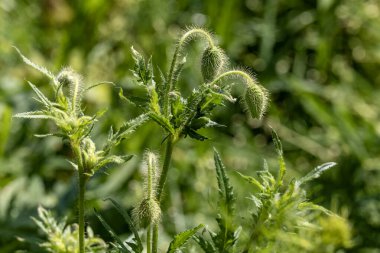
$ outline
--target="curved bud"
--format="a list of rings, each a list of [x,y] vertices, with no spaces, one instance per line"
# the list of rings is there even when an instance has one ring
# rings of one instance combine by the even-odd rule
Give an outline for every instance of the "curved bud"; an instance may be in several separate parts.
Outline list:
[[[57,79],[60,85],[60,87],[64,86],[68,86],[71,105],[73,111],[77,113],[80,112],[80,107],[82,96],[84,90],[84,86],[83,81],[81,76],[75,72],[70,68],[65,68],[58,74]]]
[[[246,86],[244,97],[245,105],[244,105],[249,112],[253,118],[261,119],[265,113],[267,107],[268,101],[268,91],[263,87],[256,82],[254,77],[245,71],[239,70],[231,70],[221,74],[213,80],[210,84],[210,86],[215,85],[223,79],[230,77],[237,77],[241,78]]]
[[[247,107],[247,109],[252,117],[255,118],[261,119],[263,116],[266,110],[268,102],[268,97],[266,89],[260,85],[248,83],[244,96],[245,103]]]
[[[134,209],[133,214],[133,216],[135,221],[139,226],[144,228],[152,224],[156,224],[160,221],[161,215],[161,210],[159,204],[155,199],[150,198],[146,198],[141,201],[141,203]]]
[[[207,47],[203,53],[201,60],[201,71],[205,82],[211,82],[220,72],[226,60],[226,58],[223,52],[219,47],[214,46],[212,47]]]

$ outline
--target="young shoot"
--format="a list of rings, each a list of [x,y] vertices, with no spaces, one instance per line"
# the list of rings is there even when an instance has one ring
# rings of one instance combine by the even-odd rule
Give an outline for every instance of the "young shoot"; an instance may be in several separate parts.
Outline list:
[[[13,116],[17,118],[36,119],[47,119],[53,121],[56,126],[56,131],[46,134],[36,136],[40,137],[57,136],[68,142],[73,153],[73,158],[70,163],[76,171],[78,176],[78,220],[79,230],[78,228],[79,253],[85,253],[85,197],[86,185],[89,179],[97,172],[103,168],[108,168],[114,165],[121,164],[131,159],[132,155],[127,155],[119,156],[110,154],[110,150],[130,134],[140,125],[145,122],[147,118],[143,115],[127,123],[115,133],[111,130],[106,144],[103,149],[98,149],[90,136],[92,130],[99,117],[103,114],[103,111],[91,116],[85,115],[82,109],[82,101],[83,93],[90,89],[86,89],[82,77],[70,68],[65,68],[55,76],[44,67],[39,66],[24,56],[16,49],[26,64],[31,66],[49,78],[53,84],[52,86],[55,96],[51,99],[40,91],[33,83],[27,82],[31,87],[37,96],[36,100],[41,104],[41,110],[19,113]]]
[[[268,100],[268,92],[248,72],[241,70],[228,70],[227,65],[228,59],[222,49],[218,47],[212,35],[202,28],[191,28],[184,32],[177,42],[169,70],[166,75],[160,73],[161,79],[156,81],[154,74],[152,59],[145,61],[141,54],[132,48],[132,53],[135,64],[133,74],[140,87],[144,88],[146,94],[142,97],[133,97],[120,91],[121,98],[133,103],[143,110],[146,115],[163,129],[166,134],[165,140],[166,145],[163,157],[163,164],[156,191],[156,200],[160,203],[162,199],[162,194],[170,166],[173,147],[180,139],[187,137],[203,141],[208,138],[199,133],[199,129],[211,127],[220,127],[221,125],[211,119],[213,110],[218,106],[222,106],[226,102],[234,102],[235,100],[230,91],[233,85],[230,78],[239,78],[246,87],[244,98],[246,108],[252,117],[261,119],[266,111]],[[187,47],[188,42],[199,39],[207,43],[201,55],[201,70],[204,81],[187,97],[181,94],[179,87],[182,70],[186,63]],[[152,250],[157,253],[158,224],[154,224]]]

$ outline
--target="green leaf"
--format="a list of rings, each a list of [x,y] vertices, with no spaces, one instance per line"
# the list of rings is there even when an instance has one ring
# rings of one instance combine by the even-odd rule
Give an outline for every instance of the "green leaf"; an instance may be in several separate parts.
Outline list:
[[[197,227],[187,230],[176,235],[170,244],[168,249],[167,252],[168,253],[173,253],[181,247],[192,237],[196,234],[198,230],[204,227],[203,223],[197,226]]]
[[[283,155],[283,151],[281,142],[276,131],[272,128],[272,139],[274,143],[276,150],[278,154],[278,155],[282,156]]]
[[[142,114],[136,118],[128,121],[115,133],[113,133],[113,129],[109,134],[108,139],[106,144],[104,148],[103,149],[105,154],[108,154],[111,149],[116,146],[120,144],[121,141],[125,139],[130,135],[140,126],[148,120],[148,115],[146,114]]]
[[[125,138],[131,134],[140,126],[145,123],[148,119],[148,115],[147,114],[143,114],[139,116],[138,117],[128,121],[129,122],[124,123],[124,125],[117,131],[118,138]]]
[[[148,63],[145,63],[145,61],[141,54],[132,47],[131,48],[132,54],[133,60],[134,58],[135,64],[134,68],[132,71],[133,75],[137,78],[137,81],[142,83],[147,86],[148,85],[154,85],[153,76],[154,78],[153,71],[152,61],[151,57],[149,58]]]
[[[49,108],[52,104],[50,100],[38,89],[35,85],[28,81],[29,86],[30,85],[33,90],[37,95],[39,99],[38,101],[42,103],[47,107]]]
[[[229,182],[229,178],[227,176],[225,171],[226,169],[222,161],[221,160],[219,153],[214,148],[214,160],[217,177],[218,185],[220,196],[224,201],[227,206],[229,214],[233,213],[235,199],[234,196],[233,189]]]
[[[283,155],[283,151],[281,142],[277,134],[273,128],[272,131],[272,137],[276,150],[278,154],[279,166],[279,171],[277,179],[277,186],[280,187],[283,183],[283,179],[286,172],[286,168],[285,161]]]
[[[137,252],[142,252],[143,248],[142,242],[137,230],[131,218],[127,212],[121,207],[121,205],[111,198],[107,198],[105,199],[111,201],[111,202],[123,217],[129,226],[134,235],[134,238],[136,242],[137,249],[140,250]]]
[[[49,115],[46,115],[45,112],[41,111],[32,111],[28,112],[19,113],[13,116],[13,117],[18,118],[38,119],[55,119],[55,118]]]
[[[48,70],[44,67],[38,65],[34,63],[22,54],[18,48],[14,46],[13,47],[18,53],[21,57],[24,62],[28,65],[32,67],[40,72],[52,80],[55,86],[55,88],[58,87],[59,84],[55,76]]]
[[[73,168],[77,171],[78,171],[78,165],[75,163],[70,161],[70,160],[66,160],[70,163],[70,166],[71,164]]]
[[[121,249],[123,253],[131,253],[131,251],[127,249],[123,242],[120,238],[104,219],[100,214],[100,212],[99,214],[95,208],[94,211],[94,212],[97,217],[107,231],[116,242],[116,246],[117,245],[119,249]]]
[[[65,138],[67,137],[67,135],[60,133],[49,133],[47,134],[34,134],[35,137],[40,138],[44,138],[52,136],[56,137]]]
[[[218,252],[215,246],[210,242],[203,237],[201,236],[196,236],[198,235],[194,236],[194,239],[203,250],[204,252],[209,253],[214,253]]]
[[[84,92],[86,92],[96,87],[104,84],[108,84],[114,86],[116,86],[115,83],[107,81],[101,81],[103,82],[99,82],[88,87],[84,89]]]
[[[185,63],[186,63],[186,56],[184,56],[178,64],[173,74],[172,81],[174,85],[175,85],[178,80],[179,77],[181,73]]]
[[[264,186],[256,179],[252,177],[248,176],[245,175],[239,172],[237,172],[239,175],[249,183],[255,186],[261,191],[265,190],[264,189]]]
[[[306,175],[298,180],[296,184],[301,185],[307,182],[317,178],[320,177],[321,174],[332,167],[336,165],[336,163],[334,162],[327,162],[329,163],[325,163],[315,168]]]
[[[134,155],[126,155],[122,156],[112,155],[103,159],[93,168],[92,172],[93,174],[100,170],[100,169],[107,168],[108,168],[114,165],[118,165],[126,162],[130,160],[133,156]]]
[[[187,135],[192,138],[200,141],[203,141],[208,139],[207,137],[202,135],[191,129],[186,129],[184,132],[185,136]]]
[[[148,116],[157,123],[165,130],[172,134],[175,134],[175,130],[174,129],[170,123],[168,119],[163,116],[156,113],[151,112],[147,114],[149,115]]]
[[[141,107],[145,107],[149,101],[147,98],[143,98],[135,96],[129,95],[124,95],[123,89],[121,87],[118,94],[121,99],[136,106]]]

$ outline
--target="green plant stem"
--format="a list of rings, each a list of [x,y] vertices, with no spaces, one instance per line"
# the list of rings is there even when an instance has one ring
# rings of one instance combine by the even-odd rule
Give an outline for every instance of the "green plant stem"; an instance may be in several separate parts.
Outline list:
[[[85,207],[85,195],[86,181],[86,177],[82,175],[79,175],[79,201],[78,205],[79,217],[79,223],[78,221],[79,227],[79,252],[81,253],[85,253],[85,245],[84,241],[85,235],[85,219],[84,215]]]
[[[165,185],[166,180],[168,171],[170,166],[172,156],[173,146],[173,135],[169,136],[166,145],[165,154],[164,158],[164,162],[157,189],[157,200],[161,203],[162,192]]]
[[[196,28],[190,30],[183,34],[183,35],[178,42],[176,46],[175,50],[171,64],[168,77],[167,78],[167,84],[165,88],[163,103],[163,108],[165,117],[166,116],[168,116],[170,111],[169,108],[169,94],[172,89],[172,85],[177,81],[173,79],[173,75],[176,68],[177,62],[183,46],[188,40],[188,39],[196,36],[197,35],[204,37],[207,41],[210,47],[214,47],[214,43],[212,38],[209,33],[202,29]]]
[[[157,199],[161,205],[161,200],[163,188],[164,188],[167,176],[167,175],[170,165],[172,155],[173,147],[173,135],[169,136],[166,144],[166,148],[165,153],[164,162],[157,190],[157,196],[156,194]],[[157,253],[158,247],[158,243],[157,245],[158,239],[158,224],[155,224],[153,230],[153,238],[152,247],[153,253]]]
[[[152,249],[152,253],[157,253],[158,249],[158,224],[155,224],[153,228],[153,234]]]
[[[85,194],[87,177],[84,173],[84,169],[81,150],[80,151],[80,146],[79,141],[75,141],[70,142],[76,157],[78,169],[79,193],[78,200],[78,214],[79,236],[79,253],[85,253],[85,245],[84,241],[85,237],[85,219],[84,215],[85,209]]]
[[[240,76],[244,78],[247,82],[247,84],[256,84],[250,75],[242,71],[238,70],[232,70],[223,73],[214,79],[210,84],[210,86],[214,85],[215,84],[222,79],[228,76],[234,76],[232,75],[239,76]]]
[[[152,228],[150,224],[147,229],[147,240],[146,245],[147,249],[147,253],[151,253],[152,240],[152,236],[151,231],[152,233]]]

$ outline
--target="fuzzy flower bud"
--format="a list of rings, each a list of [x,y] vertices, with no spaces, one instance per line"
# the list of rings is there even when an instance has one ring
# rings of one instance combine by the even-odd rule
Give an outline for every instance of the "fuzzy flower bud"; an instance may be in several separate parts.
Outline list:
[[[201,60],[201,71],[205,82],[211,82],[220,72],[225,62],[226,57],[221,49],[215,46],[211,47],[209,47],[204,50]]]
[[[98,158],[96,152],[96,147],[93,141],[89,138],[85,138],[82,143],[83,147],[83,152],[85,163],[87,168],[90,169],[94,167],[98,161]]]
[[[147,151],[144,155],[144,160],[143,167],[146,173],[144,183],[144,197],[138,206],[134,209],[133,214],[134,219],[137,224],[141,227],[146,227],[151,224],[156,224],[159,222],[161,215],[161,211],[159,203],[156,198],[156,191],[158,164],[158,158],[154,153]]]
[[[265,113],[268,101],[268,97],[266,89],[260,85],[248,83],[247,88],[244,95],[244,98],[247,109],[253,118],[256,118],[261,119],[264,114]]]
[[[76,112],[80,112],[80,105],[82,97],[82,95],[84,87],[83,81],[81,76],[75,72],[70,68],[65,68],[58,74],[57,79],[61,86],[65,87],[66,85],[69,89],[69,93],[71,102],[72,110]]]
[[[161,215],[161,209],[158,202],[155,199],[151,198],[146,198],[141,201],[139,205],[134,209],[133,214],[134,219],[139,226],[144,228],[151,224],[156,224],[160,221]]]

